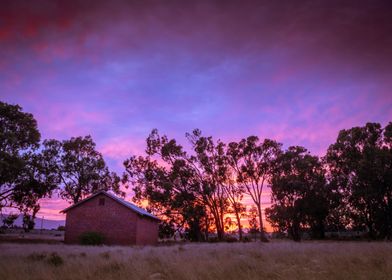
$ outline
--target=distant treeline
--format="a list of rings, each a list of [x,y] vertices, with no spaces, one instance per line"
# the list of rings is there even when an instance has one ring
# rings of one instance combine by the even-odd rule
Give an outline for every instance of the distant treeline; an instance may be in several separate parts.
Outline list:
[[[13,207],[24,214],[26,231],[31,227],[31,223],[39,209],[39,199],[58,193],[62,198],[74,203],[99,190],[111,190],[120,195],[125,195],[120,186],[131,187],[135,194],[133,200],[137,203],[148,201],[148,210],[161,217],[160,234],[161,238],[173,236],[177,231],[190,241],[206,241],[214,231],[218,240],[224,240],[228,232],[236,229],[240,239],[244,238],[242,220],[248,218],[250,231],[257,234],[263,242],[267,240],[264,233],[263,214],[276,231],[298,241],[304,232],[317,239],[325,238],[325,232],[353,230],[365,232],[371,239],[392,239],[392,122],[383,128],[377,123],[368,123],[364,126],[340,131],[336,142],[330,145],[325,156],[321,158],[310,154],[305,147],[293,146],[283,150],[282,144],[270,139],[260,139],[256,136],[250,136],[239,141],[227,143],[202,135],[200,129],[186,135],[190,149],[184,149],[176,140],[160,134],[154,129],[146,140],[146,151],[145,155],[131,156],[124,162],[125,171],[121,177],[109,170],[102,156],[96,149],[94,141],[90,136],[76,137],[62,141],[50,139],[41,142],[36,120],[31,114],[23,112],[21,107],[0,102],[0,208]],[[271,206],[263,213],[262,198],[267,186],[271,188]],[[243,203],[244,196],[250,196],[254,205],[249,209]]]

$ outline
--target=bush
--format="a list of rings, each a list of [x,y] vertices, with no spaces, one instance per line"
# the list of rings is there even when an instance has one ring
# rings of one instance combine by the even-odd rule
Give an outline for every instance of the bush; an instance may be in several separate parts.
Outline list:
[[[63,264],[64,262],[61,256],[60,256],[55,252],[54,252],[48,257],[47,261],[48,263],[54,266],[59,266]]]
[[[208,240],[208,242],[213,243],[219,242],[219,241],[218,237],[209,237]]]
[[[65,231],[65,226],[58,226],[57,231]]]
[[[242,240],[242,242],[251,242],[251,238],[247,236],[244,236]]]
[[[80,243],[83,245],[101,245],[105,242],[105,238],[103,234],[96,232],[84,232],[80,237]]]
[[[54,252],[49,255],[43,252],[44,253],[33,253],[27,256],[27,259],[31,261],[41,261],[46,260],[47,263],[54,266],[59,266],[63,264],[64,262],[63,258],[60,256],[55,252]]]
[[[230,243],[238,242],[238,239],[236,237],[230,236],[225,236],[224,241]]]

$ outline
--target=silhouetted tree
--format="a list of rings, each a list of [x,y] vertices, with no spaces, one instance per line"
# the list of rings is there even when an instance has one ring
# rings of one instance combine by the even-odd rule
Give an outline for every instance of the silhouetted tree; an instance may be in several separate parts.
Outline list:
[[[20,216],[17,214],[11,214],[7,215],[7,216],[3,218],[2,223],[3,221],[3,227],[8,228],[12,228],[14,224],[15,220]]]
[[[154,129],[146,140],[146,156],[132,156],[123,163],[126,170],[123,176],[123,182],[132,184],[135,195],[133,199],[136,203],[140,203],[146,200],[148,201],[148,210],[162,217],[166,223],[173,225],[178,230],[185,232],[187,238],[193,241],[203,241],[202,227],[203,221],[206,214],[206,209],[200,194],[200,182],[196,179],[195,170],[190,164],[188,155],[184,152],[182,146],[178,145],[174,139],[169,140],[166,136],[159,136],[158,131]]]
[[[235,169],[231,165],[232,160],[231,155],[227,154],[231,151],[229,146],[228,148],[224,147],[226,148],[225,153],[225,159],[224,157],[226,168],[226,179],[223,185],[223,190],[226,194],[227,200],[229,204],[228,212],[235,215],[237,227],[238,227],[239,239],[242,240],[243,232],[241,220],[242,217],[246,211],[246,207],[242,204],[242,200],[244,196],[245,190],[243,185],[237,183],[236,179],[237,174]]]
[[[379,123],[368,123],[362,127],[354,127],[350,129],[340,131],[339,135],[335,143],[329,147],[325,160],[328,166],[328,179],[331,185],[340,196],[340,204],[342,209],[350,215],[351,225],[358,229],[367,229],[371,238],[392,238],[392,123],[390,123],[383,129]]]
[[[27,212],[38,207],[38,203],[39,199],[49,194],[56,186],[51,175],[51,171],[45,166],[42,155],[38,151],[40,140],[40,134],[38,130],[36,121],[31,114],[23,112],[21,107],[17,105],[10,105],[6,103],[0,102],[0,209],[3,207],[13,207],[18,209],[23,212]]]
[[[118,194],[124,196],[124,192],[120,191],[120,178],[114,172],[110,172],[101,154],[95,148],[95,144],[90,136],[84,137],[74,137],[69,140],[65,140],[61,142],[53,139],[44,141],[44,149],[42,153],[48,166],[54,171],[58,185],[59,184],[61,197],[73,203],[76,203],[85,197],[100,190],[111,190]]]
[[[224,216],[228,207],[227,185],[229,176],[229,166],[227,163],[225,152],[225,144],[219,140],[216,142],[210,137],[203,137],[200,130],[196,129],[191,133],[186,135],[192,146],[195,156],[190,156],[188,161],[195,171],[198,180],[201,188],[201,194],[203,201],[214,218],[215,226],[217,231],[218,239],[223,240],[225,231],[224,222]]]
[[[159,232],[159,238],[163,239],[165,238],[169,238],[173,237],[176,231],[176,229],[175,224],[171,221],[161,221],[159,225],[159,229],[158,234]]]
[[[236,220],[235,223],[238,229],[239,239],[240,240],[244,239],[243,238],[243,229],[241,219],[242,218],[246,215],[246,207],[241,203],[239,199],[243,200],[241,199],[243,198],[234,197],[234,199],[232,198],[227,199],[229,200],[230,206],[228,207],[227,212],[230,214],[234,214]]]
[[[258,212],[259,214],[257,207],[254,205],[253,204],[249,211],[248,215],[249,229],[249,233],[253,235],[255,242],[257,238],[256,237],[258,232],[260,232],[259,224],[257,220],[258,216]]]
[[[295,146],[289,148],[277,158],[273,176],[271,179],[271,192],[272,206],[266,210],[266,215],[268,220],[272,226],[280,231],[285,231],[296,241],[301,240],[301,233],[304,228],[310,228],[313,236],[317,238],[323,238],[325,230],[325,222],[329,209],[329,190],[326,185],[324,169],[318,157],[310,155],[308,151],[302,147]]]
[[[195,155],[190,155],[173,139],[169,140],[166,136],[159,136],[158,131],[154,129],[147,139],[146,157],[132,157],[125,162],[126,172],[123,180],[133,183],[136,203],[145,199],[149,201],[149,206],[152,211],[166,217],[176,223],[178,227],[184,227],[189,238],[196,241],[203,240],[202,231],[207,235],[210,224],[209,215],[213,215],[213,220],[219,239],[223,240],[224,230],[224,222],[223,218],[227,207],[227,201],[223,186],[226,176],[224,161],[224,145],[220,142],[215,143],[211,137],[202,137],[200,131],[196,130],[191,134],[186,134],[192,146]]]
[[[35,218],[37,211],[38,213],[39,208],[33,210],[33,214],[27,213],[28,212],[23,213],[23,215],[22,226],[25,232],[28,232],[34,229],[35,223]]]
[[[262,215],[262,200],[263,188],[270,183],[274,166],[275,160],[281,152],[281,145],[275,141],[267,139],[260,143],[258,137],[254,136],[250,136],[249,138],[243,139],[238,143],[234,142],[230,143],[227,152],[230,164],[237,173],[236,178],[236,182],[244,188],[246,192],[252,199],[258,211],[258,215],[261,233],[259,238],[265,242],[269,240],[265,237]]]

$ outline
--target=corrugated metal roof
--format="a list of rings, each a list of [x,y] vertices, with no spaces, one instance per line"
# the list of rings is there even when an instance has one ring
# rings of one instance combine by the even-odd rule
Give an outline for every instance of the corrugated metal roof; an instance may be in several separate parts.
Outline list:
[[[161,220],[159,218],[148,212],[145,209],[138,207],[130,202],[124,200],[108,192],[104,191],[100,191],[86,198],[71,206],[59,212],[64,213],[65,213],[71,209],[93,198],[98,195],[103,194],[111,198],[130,209],[143,216],[146,216],[157,220]]]

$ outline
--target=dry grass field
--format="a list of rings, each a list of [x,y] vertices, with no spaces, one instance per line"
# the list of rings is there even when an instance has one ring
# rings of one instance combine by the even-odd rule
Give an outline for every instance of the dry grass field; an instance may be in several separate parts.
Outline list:
[[[392,243],[342,242],[305,242],[301,243],[285,242],[272,242],[267,244],[257,243],[203,244],[193,244],[151,247],[96,247],[74,246],[42,244],[0,244],[0,280],[54,279],[58,280],[67,279],[73,280],[82,279],[177,279],[267,279],[392,279]]]

